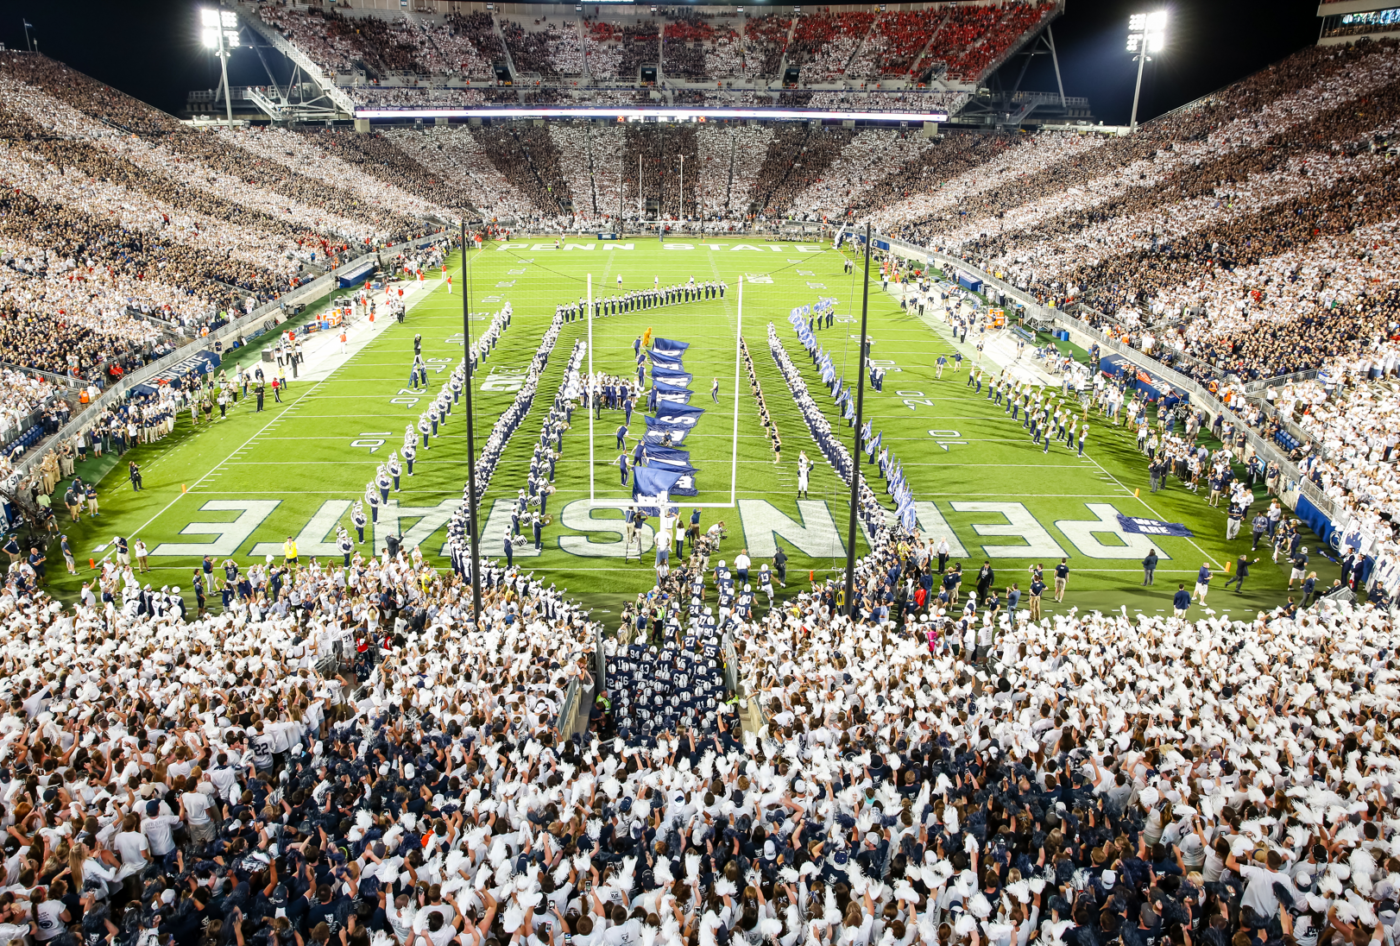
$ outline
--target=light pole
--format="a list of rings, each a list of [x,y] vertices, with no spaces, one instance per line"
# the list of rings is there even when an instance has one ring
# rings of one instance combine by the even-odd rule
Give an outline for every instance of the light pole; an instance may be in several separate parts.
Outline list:
[[[850,510],[847,540],[847,559],[845,577],[844,602],[846,614],[854,621],[857,614],[854,603],[854,572],[856,553],[856,534],[859,504],[859,488],[861,473],[863,397],[866,365],[868,300],[872,229],[868,221],[866,230],[860,344],[857,366],[857,391],[853,449],[852,455]]]
[[[679,203],[680,211],[679,215],[682,225],[685,221],[684,210],[684,170],[685,154],[680,154],[680,179],[679,177],[680,189]]]
[[[470,309],[469,244],[466,223],[467,214],[463,209],[461,221],[461,251],[463,318],[464,360],[466,376],[466,418],[468,477],[468,508],[473,617],[474,627],[480,629],[481,609],[478,514],[475,469],[473,391],[475,384],[472,357],[470,326]]]
[[[1166,9],[1147,14],[1135,14],[1130,16],[1129,33],[1127,39],[1127,51],[1135,54],[1134,58],[1138,63],[1138,67],[1133,104],[1130,122],[1130,129],[1135,130],[1137,126],[1137,112],[1145,63],[1150,60],[1149,53],[1160,53],[1165,46],[1165,33],[1168,15]]]
[[[227,65],[230,50],[240,45],[237,15],[234,11],[213,8],[201,8],[202,40],[204,46],[214,52],[219,57],[221,64],[221,83],[226,105],[226,115],[228,123],[232,125],[231,91],[228,78]]]

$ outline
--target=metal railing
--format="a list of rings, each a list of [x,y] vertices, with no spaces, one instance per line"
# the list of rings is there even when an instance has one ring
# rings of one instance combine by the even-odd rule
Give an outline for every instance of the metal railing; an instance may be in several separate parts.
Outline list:
[[[405,247],[419,246],[450,238],[450,233],[435,233],[384,247],[375,252],[365,254],[299,287],[202,337],[196,338],[172,352],[109,384],[102,394],[74,417],[53,436],[60,442],[77,434],[94,421],[102,411],[116,403],[130,390],[151,378],[191,357],[204,346],[239,332],[251,325],[280,313],[283,306],[326,295],[333,290],[340,274],[349,271],[384,252],[393,252]],[[15,466],[12,478],[16,480],[28,474],[40,460],[46,443],[39,443]]]
[[[1319,369],[1311,369],[1302,371],[1250,382],[1244,385],[1244,393],[1250,397],[1260,396],[1270,385],[1281,385],[1294,381],[1309,380],[1315,378],[1319,375]]]

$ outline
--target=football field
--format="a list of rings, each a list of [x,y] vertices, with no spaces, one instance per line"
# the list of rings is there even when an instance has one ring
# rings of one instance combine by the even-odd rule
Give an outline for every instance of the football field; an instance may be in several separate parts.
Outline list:
[[[467,283],[476,334],[507,299],[515,318],[474,380],[477,449],[515,394],[558,304],[596,296],[660,285],[712,280],[728,284],[723,297],[593,320],[592,369],[636,380],[633,342],[644,333],[687,344],[682,371],[692,376],[690,404],[705,410],[682,443],[694,472],[694,497],[674,500],[686,517],[699,505],[703,527],[722,519],[728,535],[717,558],[731,559],[746,547],[756,567],[781,545],[789,556],[788,594],[844,566],[848,488],[822,459],[769,352],[768,323],[849,446],[852,436],[787,319],[792,307],[836,297],[838,324],[816,334],[848,381],[854,383],[861,300],[859,274],[843,274],[844,255],[823,244],[638,239],[618,242],[587,240],[490,244],[471,254]],[[872,359],[887,372],[883,392],[865,390],[865,413],[908,475],[924,533],[947,537],[970,579],[984,560],[993,563],[999,587],[1029,584],[1028,566],[1067,559],[1072,572],[1065,604],[1045,611],[1086,608],[1167,611],[1178,580],[1190,585],[1203,561],[1217,570],[1210,606],[1238,617],[1281,603],[1288,574],[1263,551],[1241,595],[1223,591],[1224,565],[1249,547],[1248,533],[1227,544],[1224,513],[1173,480],[1167,491],[1149,494],[1145,464],[1128,429],[1110,427],[1096,414],[1083,458],[1057,442],[1045,453],[1018,423],[966,384],[974,349],[957,345],[942,320],[908,313],[873,280],[868,301]],[[336,524],[349,525],[349,508],[452,371],[462,352],[462,276],[417,300],[403,324],[380,329],[334,367],[293,383],[284,401],[257,413],[246,399],[213,427],[192,429],[187,411],[171,439],[132,450],[120,463],[80,464],[79,474],[101,474],[102,518],[61,523],[82,566],[77,577],[65,575],[55,552],[49,570],[51,590],[72,597],[117,535],[143,539],[150,549],[150,583],[184,588],[204,555],[246,563],[280,553],[287,536],[297,537],[302,558],[333,556]],[[642,556],[623,542],[618,435],[624,412],[579,410],[564,437],[541,547],[516,548],[515,564],[541,573],[603,614],[652,585],[651,536],[644,537]],[[444,566],[445,523],[461,501],[467,470],[465,411],[459,406],[384,508],[360,552],[378,552],[393,532]],[[481,510],[483,555],[502,557],[511,501],[524,484],[544,415],[562,383],[570,350],[590,327],[580,319],[563,327],[531,407],[497,466]],[[783,446],[777,458],[738,358],[743,337]],[[1187,524],[1191,538],[1149,537],[1122,533],[1117,513]],[[429,392],[407,386],[416,333],[430,369]],[[798,452],[815,459],[808,499],[796,499]],[[1161,556],[1155,588],[1142,588],[1140,561],[1150,546]],[[146,489],[135,493],[123,477],[127,458],[142,464]],[[936,377],[936,358],[961,350],[968,360]],[[628,452],[646,429],[640,408],[623,438]],[[1315,557],[1324,588],[1337,568]],[[861,463],[880,494],[878,468]]]

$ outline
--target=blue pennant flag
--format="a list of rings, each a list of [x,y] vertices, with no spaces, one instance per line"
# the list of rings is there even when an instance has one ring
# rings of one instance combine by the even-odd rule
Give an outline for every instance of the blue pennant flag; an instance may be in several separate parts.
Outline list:
[[[648,444],[664,444],[668,434],[673,444],[682,444],[690,431],[689,427],[678,426],[661,419],[648,415],[642,415],[648,429],[645,435],[645,439]]]
[[[648,445],[645,449],[645,456],[648,463],[662,465],[672,468],[690,467],[690,452],[662,446],[654,446]]]
[[[662,369],[652,370],[652,377],[654,381],[661,382],[668,384],[687,387],[693,382],[693,376],[688,373],[670,371]]]
[[[641,498],[648,499],[667,494],[683,474],[672,470],[644,467],[633,468],[633,500]]]
[[[1167,522],[1149,518],[1135,517],[1129,517],[1119,513],[1117,517],[1120,528],[1126,533],[1175,537],[1193,537],[1192,531],[1183,524]]]
[[[653,341],[653,350],[664,352],[678,351],[682,352],[689,348],[689,343],[657,337]]]
[[[693,427],[699,420],[705,411],[704,408],[683,404],[663,403],[658,406],[656,414],[659,419],[665,419],[667,423],[678,426]]]
[[[692,497],[698,495],[698,490],[695,483],[693,472],[682,475],[671,488],[668,495],[674,497],[678,496],[685,497]]]
[[[660,380],[656,380],[654,386],[659,393],[664,394],[682,394],[689,395],[692,393],[687,387],[675,385]]]

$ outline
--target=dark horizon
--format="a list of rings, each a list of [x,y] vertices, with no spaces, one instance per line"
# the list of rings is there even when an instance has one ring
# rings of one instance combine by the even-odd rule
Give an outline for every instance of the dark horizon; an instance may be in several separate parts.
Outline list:
[[[1170,16],[1167,49],[1146,67],[1138,116],[1141,122],[1235,82],[1315,42],[1319,31],[1316,0],[1231,0],[1230,4],[1200,0],[1067,0],[1065,13],[1053,25],[1066,95],[1087,97],[1096,117],[1107,124],[1126,124],[1131,110],[1136,66],[1124,48],[1129,14],[1166,8]],[[141,100],[174,114],[182,111],[189,90],[215,88],[219,75],[218,63],[198,42],[198,0],[145,0],[120,6],[103,0],[0,0],[0,40],[10,49],[25,49],[24,21],[34,24],[30,34],[41,52]],[[232,84],[266,84],[268,77],[256,53],[246,48],[234,53],[229,65]],[[1052,92],[1057,89],[1050,57],[1039,57],[1026,73],[1021,89]],[[1014,60],[1000,71],[999,80],[1009,88],[1021,66]],[[288,77],[280,56],[269,54],[268,59],[281,82]],[[1240,24],[1248,24],[1251,33],[1239,33]]]

